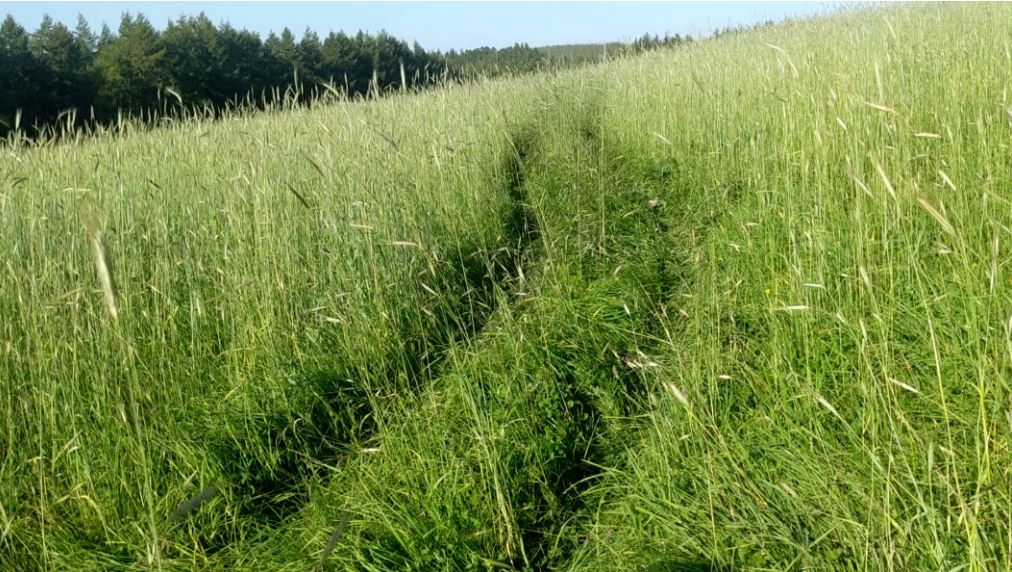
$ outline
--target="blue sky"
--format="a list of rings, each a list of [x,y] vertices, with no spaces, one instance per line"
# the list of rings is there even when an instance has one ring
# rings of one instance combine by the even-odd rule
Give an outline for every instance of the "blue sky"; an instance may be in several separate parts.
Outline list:
[[[698,37],[720,27],[823,13],[840,4],[824,2],[512,2],[94,2],[0,2],[0,14],[10,14],[31,32],[45,13],[73,28],[79,13],[85,16],[96,32],[104,21],[115,30],[123,11],[141,12],[159,28],[181,14],[196,14],[203,10],[214,23],[228,22],[235,27],[257,31],[263,38],[272,30],[276,32],[287,26],[300,38],[307,26],[324,35],[331,30],[348,32],[385,30],[407,41],[417,41],[426,49],[465,49],[484,45],[502,47],[523,41],[534,46],[556,44],[630,40],[643,34],[688,33]]]

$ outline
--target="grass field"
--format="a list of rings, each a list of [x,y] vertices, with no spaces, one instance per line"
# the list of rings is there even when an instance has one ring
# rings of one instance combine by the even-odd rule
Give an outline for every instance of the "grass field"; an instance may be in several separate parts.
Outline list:
[[[367,102],[347,102],[37,146],[17,144],[0,153],[0,570],[651,570],[995,570],[1012,568],[1012,273],[1012,7],[1005,5],[917,5],[874,9],[754,30],[575,71],[492,81]]]

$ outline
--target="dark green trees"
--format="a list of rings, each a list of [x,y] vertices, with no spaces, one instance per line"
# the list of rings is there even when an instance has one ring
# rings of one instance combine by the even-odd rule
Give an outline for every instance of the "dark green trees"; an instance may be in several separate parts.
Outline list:
[[[32,97],[34,83],[40,79],[41,71],[39,63],[31,52],[29,45],[30,38],[24,28],[17,24],[10,15],[0,25],[0,86],[4,86],[0,90],[0,127],[5,126],[9,129],[14,127],[16,110],[22,109],[24,115],[23,119],[31,119],[37,111],[37,104]]]
[[[220,80],[222,73],[222,51],[219,46],[218,33],[214,25],[203,13],[196,17],[180,17],[177,21],[169,23],[161,35],[161,42],[164,49],[163,60],[164,69],[171,81],[170,87],[183,99],[184,103],[215,99],[215,86]]]
[[[110,115],[115,109],[135,113],[148,109],[156,109],[161,88],[167,86],[169,77],[164,60],[166,51],[162,43],[160,35],[142,14],[134,17],[128,13],[123,16],[116,39],[98,50],[95,64],[100,80],[99,93],[103,112]]]
[[[148,117],[188,107],[219,113],[224,109],[244,105],[263,106],[280,99],[305,103],[324,91],[320,84],[327,84],[352,96],[423,87],[442,80],[530,71],[599,60],[605,46],[562,46],[546,50],[519,44],[504,49],[484,48],[450,53],[428,52],[382,31],[376,34],[331,32],[323,40],[308,27],[299,40],[287,27],[278,35],[271,33],[264,42],[256,33],[234,29],[226,23],[216,25],[203,13],[170,21],[161,33],[144,16],[125,13],[115,33],[105,24],[97,36],[82,16],[73,30],[46,17],[34,33],[29,33],[8,15],[0,26],[0,137],[14,128],[19,112],[21,129],[31,134],[57,121],[113,121],[120,113]],[[683,41],[680,37],[662,39],[646,35],[627,47],[638,52]]]

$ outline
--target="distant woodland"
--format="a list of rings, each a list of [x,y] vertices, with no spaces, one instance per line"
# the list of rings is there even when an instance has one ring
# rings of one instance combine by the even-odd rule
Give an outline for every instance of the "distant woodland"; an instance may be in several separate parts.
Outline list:
[[[331,32],[324,39],[308,28],[299,40],[288,28],[263,40],[257,33],[212,23],[204,14],[180,17],[159,31],[145,16],[125,13],[115,31],[105,25],[96,32],[81,15],[73,29],[45,17],[35,32],[29,32],[9,14],[0,26],[0,136],[16,130],[30,136],[53,132],[56,125],[74,127],[108,124],[123,116],[149,120],[185,109],[216,115],[235,107],[265,107],[282,102],[304,105],[326,91],[348,97],[379,95],[393,90],[420,89],[443,82],[587,64],[608,57],[686,43],[692,38],[644,36],[634,42],[537,48],[522,44],[500,49],[486,47],[450,52],[429,51],[382,32],[376,34]]]

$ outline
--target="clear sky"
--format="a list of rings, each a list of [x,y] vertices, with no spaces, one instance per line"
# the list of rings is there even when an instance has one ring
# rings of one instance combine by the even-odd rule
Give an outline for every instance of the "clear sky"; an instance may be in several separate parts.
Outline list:
[[[557,44],[631,40],[644,34],[689,33],[698,37],[725,26],[825,13],[842,3],[835,2],[411,2],[0,2],[0,15],[9,14],[30,31],[36,29],[44,13],[73,28],[78,14],[83,14],[97,33],[104,21],[115,31],[123,11],[143,13],[157,28],[182,14],[196,14],[203,10],[214,23],[229,22],[233,27],[250,29],[265,37],[270,31],[279,32],[287,25],[299,39],[307,26],[323,36],[332,30],[377,32],[382,29],[409,42],[417,41],[428,50],[466,49],[485,45],[503,47],[519,42],[537,46]]]

